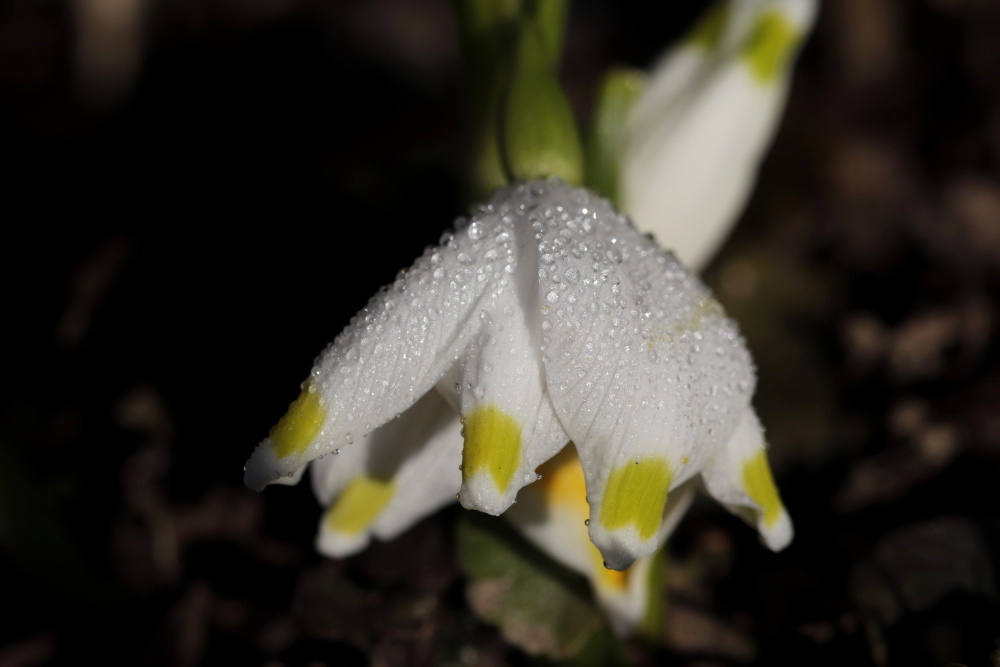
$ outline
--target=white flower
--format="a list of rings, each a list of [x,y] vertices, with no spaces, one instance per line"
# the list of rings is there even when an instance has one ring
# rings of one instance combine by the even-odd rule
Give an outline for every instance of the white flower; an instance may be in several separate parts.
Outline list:
[[[639,394],[622,401],[627,385],[610,388],[615,374],[639,377],[633,348],[621,354],[621,340],[607,342],[624,371],[593,363],[604,384],[592,397],[571,392],[573,364],[539,359],[545,345],[570,355],[602,342],[602,333],[629,319],[613,309],[580,331],[565,331],[546,306],[549,292],[558,295],[553,308],[589,309],[603,297],[577,294],[575,305],[552,276],[585,276],[587,266],[552,270],[540,260],[535,242],[558,237],[547,220],[529,235],[520,208],[498,224],[494,215],[519,196],[507,191],[448,244],[422,259],[391,291],[381,294],[332,348],[319,363],[307,390],[275,431],[269,447],[291,454],[292,463],[279,465],[272,454],[256,454],[247,481],[258,485],[276,474],[293,471],[275,482],[297,481],[303,469],[295,466],[321,450],[334,452],[313,465],[313,486],[326,510],[316,545],[326,555],[343,556],[362,550],[372,535],[387,541],[461,494],[463,504],[496,513],[510,504],[517,488],[535,479],[534,467],[560,448],[571,435],[580,439],[587,475],[574,447],[568,445],[537,469],[542,479],[525,487],[505,516],[548,555],[590,578],[597,600],[618,634],[630,633],[647,612],[652,558],[641,558],[625,573],[603,567],[604,555],[589,541],[588,519],[617,506],[607,498],[635,486],[638,498],[620,498],[621,506],[649,510],[663,502],[654,483],[611,486],[616,463],[634,456],[644,462],[658,458],[638,456],[657,450],[674,477],[655,538],[643,540],[638,523],[594,532],[604,552],[625,556],[616,566],[664,539],[689,506],[698,479],[729,508],[761,527],[766,544],[780,549],[792,534],[771,479],[755,415],[741,400],[725,402],[743,416],[728,442],[677,422],[688,412],[702,414],[715,398],[684,400],[654,382],[647,390],[662,397],[671,415],[647,422]],[[652,231],[695,271],[710,259],[740,213],[782,109],[793,59],[815,16],[816,0],[730,0],[721,2],[700,21],[690,36],[662,58],[627,122],[619,178],[625,205],[640,229]],[[669,348],[675,368],[694,333],[726,322],[718,312],[680,337],[652,345],[657,355]],[[395,393],[392,410],[350,409],[353,401],[381,402]],[[633,288],[615,296],[634,293],[633,269],[603,267]],[[656,447],[644,441],[659,423],[672,438]],[[372,428],[426,390],[430,383],[437,386],[383,427]],[[487,250],[477,244],[493,233],[511,235]],[[341,406],[347,418],[333,422],[329,417],[329,405]],[[360,380],[358,365],[374,361],[369,380]],[[697,465],[684,451],[688,447],[707,453]],[[458,413],[472,418],[464,443]],[[609,410],[606,417],[575,415],[576,411]],[[696,281],[689,302],[706,297]],[[637,424],[617,431],[611,417]],[[408,304],[418,285],[431,287]],[[740,360],[736,374],[748,374],[749,365]],[[633,334],[645,341],[652,324]],[[365,328],[369,339],[367,356],[361,352]],[[543,269],[545,277],[536,285],[534,267]],[[389,343],[387,335],[404,337],[403,344]],[[460,310],[443,316],[442,303]],[[626,438],[616,446],[616,434],[624,429]],[[345,387],[332,392],[329,378]],[[555,374],[568,380],[553,388]],[[673,298],[654,294],[649,302]],[[566,186],[542,185],[566,193]]]
[[[699,268],[712,256],[736,220],[754,184],[759,163],[772,138],[786,98],[792,63],[800,44],[815,19],[817,0],[730,0],[716,4],[683,43],[667,52],[651,74],[649,82],[629,116],[622,151],[621,184],[623,208],[642,229],[652,231],[658,239],[673,249],[686,266]]]
[[[463,506],[498,515],[512,505],[519,490],[537,479],[536,469],[573,441],[582,463],[589,507],[589,535],[609,568],[621,570],[658,548],[673,513],[664,514],[669,492],[700,475],[709,493],[739,514],[752,519],[770,548],[782,548],[791,537],[791,524],[779,500],[767,466],[761,430],[750,405],[755,379],[752,363],[737,328],[699,280],[599,196],[555,181],[519,184],[498,191],[387,287],[382,289],[319,358],[302,393],[247,462],[245,481],[252,489],[299,474],[308,462],[326,455],[316,474],[318,492],[334,501],[326,516],[319,546],[341,555],[362,548],[371,533],[387,539],[458,493]],[[462,416],[463,429],[416,403],[440,401],[434,390]]]

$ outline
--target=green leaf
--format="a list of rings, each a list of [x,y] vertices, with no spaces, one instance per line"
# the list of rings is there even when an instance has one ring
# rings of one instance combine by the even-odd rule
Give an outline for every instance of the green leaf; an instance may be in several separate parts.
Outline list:
[[[643,89],[645,82],[645,75],[638,70],[624,69],[613,69],[606,74],[599,91],[588,133],[586,151],[586,186],[620,205],[620,169],[628,115]]]
[[[471,199],[485,198],[495,189],[516,180],[557,176],[575,184],[581,183],[581,152],[571,114],[555,75],[563,45],[568,0],[454,0],[465,57],[467,87],[465,95],[469,154],[468,180]]]
[[[507,57],[508,48],[522,10],[522,0],[454,0],[460,35],[470,77],[470,81],[481,81],[484,76],[489,77]]]
[[[516,39],[517,29],[522,10],[522,0],[455,0],[455,8],[464,54],[466,89],[463,94],[467,132],[469,198],[476,200],[484,199],[496,189],[508,184],[508,176],[503,167],[499,151],[498,126],[504,80]]]
[[[583,178],[582,151],[578,134],[570,107],[558,81],[551,63],[550,47],[535,21],[527,20],[522,22],[521,30],[503,106],[504,112],[501,127],[501,156],[508,172],[513,180],[527,180],[539,178],[557,177],[570,184],[581,185]]]
[[[559,566],[530,545],[502,520],[477,513],[463,513],[458,523],[458,547],[459,565],[468,578],[467,597],[475,613],[486,622],[499,626],[505,639],[530,654],[561,661],[572,658],[588,647],[587,656],[594,657],[599,652],[604,659],[601,664],[615,664],[614,652],[619,650],[615,641],[611,639],[600,612],[591,600],[586,582],[583,578]]]
[[[566,20],[569,6],[569,0],[525,0],[526,8],[525,16],[534,23],[540,35],[543,47],[546,53],[548,65],[553,71],[557,71],[560,61],[564,40]]]

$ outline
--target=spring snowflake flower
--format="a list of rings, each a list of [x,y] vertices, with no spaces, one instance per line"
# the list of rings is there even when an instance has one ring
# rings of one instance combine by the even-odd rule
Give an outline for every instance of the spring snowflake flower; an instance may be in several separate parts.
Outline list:
[[[792,65],[800,44],[815,20],[817,0],[731,0],[717,3],[699,22],[684,42],[667,52],[654,69],[645,90],[629,115],[622,150],[621,183],[623,208],[642,227],[670,246],[686,266],[697,267],[706,263],[729,233],[753,187],[760,162],[775,132],[787,95]]]
[[[420,297],[431,304],[421,314],[419,302],[403,309],[419,336],[412,347],[386,344],[359,362],[363,328],[375,340],[400,333],[398,299],[411,297],[414,284],[400,281],[393,289],[409,287],[409,294],[378,298],[353,326],[352,343],[342,344],[338,370],[325,354],[301,397],[265,443],[274,452],[256,455],[248,470],[249,484],[297,482],[305,467],[298,465],[320,451],[331,453],[312,464],[312,481],[317,496],[326,507],[316,544],[327,556],[342,557],[364,549],[372,536],[388,541],[459,495],[465,505],[496,513],[511,503],[517,487],[526,484],[504,516],[549,556],[589,578],[597,600],[617,633],[626,635],[641,621],[649,605],[651,557],[640,558],[624,573],[604,567],[605,556],[590,540],[590,517],[602,511],[605,518],[632,507],[632,535],[623,537],[621,527],[595,531],[604,552],[622,547],[607,534],[617,532],[627,557],[648,550],[652,519],[633,520],[660,505],[663,470],[643,473],[660,485],[635,475],[612,489],[616,463],[631,451],[624,446],[603,458],[591,447],[587,473],[572,444],[533,469],[588,421],[582,418],[564,420],[558,404],[573,397],[548,385],[554,374],[539,357],[552,342],[553,320],[537,284],[523,282],[527,265],[549,270],[525,245],[525,234],[506,229],[517,244],[481,254],[448,252],[468,234],[477,242],[487,232],[463,227],[430,258],[431,283],[446,276],[457,297]],[[815,16],[816,0],[730,0],[717,3],[690,35],[661,59],[629,117],[619,147],[619,181],[624,207],[640,226],[670,246],[687,266],[697,270],[712,256],[741,210],[783,107],[793,59]],[[763,524],[765,543],[779,549],[792,533],[770,477],[755,416],[748,407],[720,456],[717,438],[701,471],[691,475],[690,456],[664,457],[671,481],[654,542],[662,542],[683,515],[702,479],[710,492],[751,523]],[[353,395],[372,402],[385,399],[378,386],[413,397],[426,390],[428,378],[441,374],[435,385],[395,419],[375,429],[385,414],[366,407],[337,422],[328,420],[331,397],[346,407],[353,402],[350,385],[359,381],[348,367],[384,356],[396,366]],[[450,265],[477,266],[482,258],[494,266],[503,258],[504,276],[477,268],[473,276],[491,286],[459,287],[469,272],[453,271]],[[432,325],[443,313],[439,302],[455,304],[464,311],[450,319],[454,332]],[[615,430],[595,416],[586,431],[607,444]],[[598,394],[611,410],[620,388]],[[330,391],[330,377],[345,384],[343,392]],[[448,351],[425,352],[424,345],[439,343]],[[629,409],[618,414],[625,420],[645,413]],[[663,452],[679,452],[677,443],[662,442]],[[601,465],[611,465],[612,475],[594,472]],[[480,218],[496,212],[495,208],[475,211]],[[624,488],[635,488],[638,498],[628,498]],[[495,228],[484,218],[478,230]],[[523,397],[503,396],[511,387]],[[502,195],[508,207],[515,194]],[[684,404],[674,398],[670,410]],[[571,400],[560,409],[574,410]]]
[[[668,527],[664,520],[669,493],[700,475],[709,493],[733,511],[752,519],[769,547],[779,550],[791,539],[791,524],[774,487],[763,447],[762,431],[750,405],[756,376],[739,329],[698,279],[598,195],[553,180],[524,183],[501,189],[373,298],[319,358],[300,396],[248,460],[244,481],[253,488],[297,476],[310,461],[326,456],[316,475],[318,492],[334,500],[325,517],[321,546],[341,555],[362,547],[370,534],[389,538],[457,493],[463,506],[499,515],[513,504],[520,489],[539,479],[536,470],[573,441],[582,464],[589,507],[589,536],[609,569],[622,570],[657,549]],[[461,418],[462,430],[430,408],[443,399]]]

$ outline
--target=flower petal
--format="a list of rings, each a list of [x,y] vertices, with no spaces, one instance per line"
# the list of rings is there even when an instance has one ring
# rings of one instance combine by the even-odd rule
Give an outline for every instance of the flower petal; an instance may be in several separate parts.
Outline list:
[[[482,298],[504,275],[507,257],[513,253],[509,239],[498,239],[495,232],[504,222],[485,205],[481,219],[444,236],[440,246],[428,250],[390,286],[383,288],[319,357],[301,395],[255,451],[246,465],[245,483],[254,490],[290,475],[313,459],[342,447],[401,413],[434,386],[472,340],[478,329],[478,321],[471,321]]]
[[[516,249],[516,273],[480,303],[480,331],[457,369],[454,401],[463,418],[464,430],[462,505],[497,515],[507,509],[515,500],[519,489],[535,480],[537,467],[557,453],[569,440],[554,412],[545,390],[544,373],[538,351],[541,335],[536,278],[538,269],[537,248],[528,218],[521,215],[512,229]]]
[[[317,543],[317,549],[328,556],[343,557],[364,549],[372,535],[384,540],[393,539],[417,521],[453,501],[461,483],[459,468],[462,445],[458,417],[437,392],[431,391],[400,417],[378,429],[337,456],[328,456],[313,464],[315,490],[320,502],[329,506],[321,520]]]
[[[656,551],[668,491],[695,475],[707,459],[728,440],[749,401],[755,379],[751,360],[736,327],[700,281],[600,197],[556,183],[546,183],[535,205],[548,213],[540,232],[539,253],[552,259],[539,270],[539,288],[542,295],[543,356],[549,393],[561,423],[577,446],[584,467],[591,510],[590,535],[611,568],[623,570],[638,558]]]
[[[778,551],[786,547],[793,537],[793,528],[789,517],[782,503],[773,479],[767,459],[763,431],[753,410],[749,408],[725,448],[707,462],[702,474],[708,492],[731,511],[758,528],[763,541],[771,550]]]
[[[587,502],[583,469],[574,447],[569,445],[538,469],[541,479],[536,483],[522,490],[518,497],[518,503],[503,514],[526,538],[559,563],[587,577],[591,584],[597,602],[607,616],[615,632],[621,636],[628,634],[646,617],[649,606],[651,564],[656,555],[638,559],[627,571],[621,572],[605,568],[601,554],[588,537],[590,508]],[[661,529],[661,537],[665,539],[688,508],[693,497],[693,487],[689,484],[671,495]]]
[[[683,44],[669,52],[654,70],[647,87],[630,115],[623,160],[622,191],[625,209],[641,229],[652,231],[662,242],[673,248],[685,265],[699,269],[715,251],[735,221],[753,185],[758,165],[772,137],[787,95],[790,67],[802,38],[808,32],[816,13],[816,0],[741,0],[719,3],[701,21]]]

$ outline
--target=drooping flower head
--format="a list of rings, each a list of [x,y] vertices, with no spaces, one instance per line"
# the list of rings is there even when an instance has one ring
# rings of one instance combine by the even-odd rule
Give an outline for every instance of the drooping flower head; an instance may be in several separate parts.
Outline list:
[[[763,448],[762,431],[750,405],[755,379],[751,360],[737,328],[700,280],[598,195],[552,180],[517,184],[497,192],[373,298],[318,359],[301,395],[248,460],[245,480],[253,488],[300,475],[304,465],[322,456],[332,471],[342,465],[342,475],[324,475],[327,497],[337,497],[325,520],[331,544],[344,537],[342,553],[363,546],[371,532],[386,537],[447,501],[457,490],[462,506],[498,514],[509,508],[521,488],[538,480],[537,468],[573,441],[582,463],[589,507],[589,535],[608,567],[621,570],[656,550],[666,529],[665,514],[669,492],[700,475],[710,493],[731,509],[753,519],[768,546],[779,549],[791,538],[791,525],[775,491]],[[421,424],[417,401],[436,402],[435,389],[462,420],[460,439],[447,419]],[[386,429],[374,430],[400,416]]]

